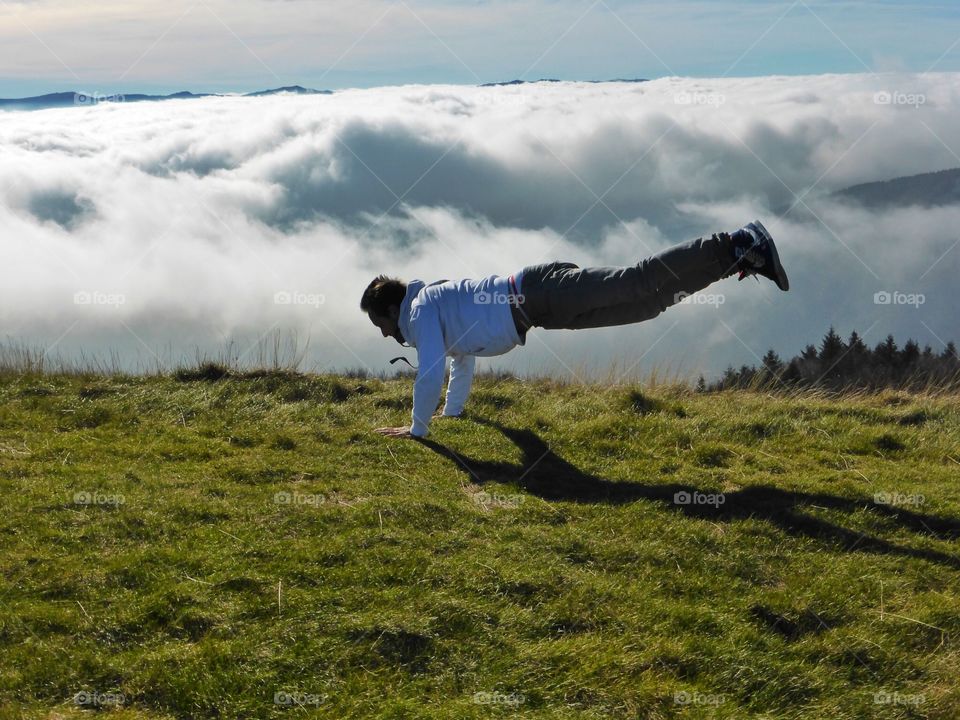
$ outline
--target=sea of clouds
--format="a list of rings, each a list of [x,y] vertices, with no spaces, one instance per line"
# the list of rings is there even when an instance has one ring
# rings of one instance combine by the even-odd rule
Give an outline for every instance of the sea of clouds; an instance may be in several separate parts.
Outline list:
[[[115,354],[130,369],[174,364],[226,351],[242,363],[256,360],[259,339],[294,335],[306,350],[305,370],[392,369],[385,361],[403,350],[375,329],[357,307],[364,286],[378,273],[428,280],[506,274],[530,264],[560,259],[586,265],[628,265],[678,242],[762,219],[776,239],[794,287],[785,294],[766,281],[726,279],[708,289],[709,297],[677,306],[639,326],[578,331],[530,331],[526,346],[480,366],[561,375],[716,374],[728,364],[754,363],[771,346],[787,357],[820,338],[831,323],[844,335],[857,328],[872,345],[889,333],[943,349],[943,340],[960,340],[955,290],[960,261],[960,206],[863,208],[831,197],[832,192],[859,183],[960,167],[960,74],[921,75],[843,75],[710,80],[671,78],[639,83],[545,83],[492,87],[420,85],[341,91],[331,95],[210,98],[149,103],[91,102],[72,108],[0,113],[0,328],[6,338],[68,357]]]

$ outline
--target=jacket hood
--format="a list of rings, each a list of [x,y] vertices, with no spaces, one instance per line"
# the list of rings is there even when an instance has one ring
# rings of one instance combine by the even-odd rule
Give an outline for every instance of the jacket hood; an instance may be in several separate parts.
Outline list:
[[[412,341],[412,333],[410,327],[410,315],[411,305],[413,301],[425,285],[424,281],[416,279],[408,282],[405,295],[400,307],[400,312],[398,320],[398,325],[405,342],[415,348],[415,344]]]

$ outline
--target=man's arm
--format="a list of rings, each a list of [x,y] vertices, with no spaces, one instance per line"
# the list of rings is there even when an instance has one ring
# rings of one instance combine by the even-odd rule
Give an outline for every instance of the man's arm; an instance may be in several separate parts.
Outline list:
[[[418,371],[414,385],[411,435],[418,437],[426,436],[431,418],[438,405],[441,394],[446,367],[445,360],[446,354],[437,307],[427,303],[418,308],[415,316],[411,317],[410,327],[414,328],[418,359]]]
[[[444,416],[457,416],[461,414],[471,388],[475,369],[475,355],[454,355],[451,363],[450,376],[443,412]]]

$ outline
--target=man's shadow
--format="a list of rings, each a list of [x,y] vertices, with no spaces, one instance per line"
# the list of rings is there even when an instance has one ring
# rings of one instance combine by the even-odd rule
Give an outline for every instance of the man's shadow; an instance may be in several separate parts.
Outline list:
[[[929,560],[960,569],[960,558],[937,550],[902,547],[885,540],[851,530],[805,513],[802,506],[814,506],[851,513],[865,509],[883,514],[890,520],[917,533],[931,535],[942,540],[960,539],[960,520],[919,513],[894,506],[878,504],[866,499],[854,500],[821,493],[796,492],[765,485],[756,485],[725,494],[723,504],[679,503],[675,498],[679,494],[705,493],[693,486],[679,483],[649,484],[632,481],[612,481],[582,471],[554,453],[542,439],[531,430],[511,428],[489,419],[471,415],[470,420],[498,429],[522,451],[523,456],[519,463],[476,459],[455,451],[429,438],[418,439],[423,445],[448,458],[471,475],[477,484],[495,482],[518,485],[527,492],[546,500],[585,503],[623,504],[639,500],[655,501],[687,516],[719,521],[759,518],[769,521],[790,535],[840,543],[849,551],[855,550],[885,554],[893,554]]]

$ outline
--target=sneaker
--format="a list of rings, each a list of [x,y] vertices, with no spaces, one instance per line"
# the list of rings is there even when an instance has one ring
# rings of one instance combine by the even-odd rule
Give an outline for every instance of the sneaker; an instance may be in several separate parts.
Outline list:
[[[742,280],[749,275],[761,275],[773,281],[783,291],[789,290],[789,281],[782,265],[772,237],[760,221],[756,220],[731,235],[734,245],[734,255],[737,261],[737,268],[740,272],[737,280]]]

